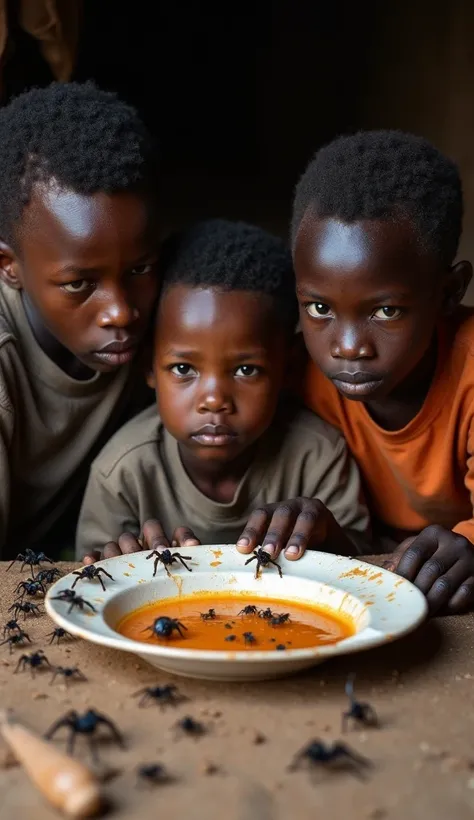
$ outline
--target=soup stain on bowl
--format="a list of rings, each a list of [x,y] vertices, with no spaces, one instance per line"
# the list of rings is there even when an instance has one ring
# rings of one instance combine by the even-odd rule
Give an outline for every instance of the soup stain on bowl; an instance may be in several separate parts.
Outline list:
[[[290,600],[226,593],[196,593],[191,595],[164,599],[138,608],[124,616],[114,629],[126,638],[149,644],[158,643],[185,649],[224,651],[234,650],[247,651],[301,649],[334,644],[355,634],[357,628],[351,618],[340,612]],[[158,638],[149,628],[160,617],[175,619],[186,627],[181,637],[178,631],[173,631],[169,637]],[[256,612],[244,613],[246,607],[255,608]]]

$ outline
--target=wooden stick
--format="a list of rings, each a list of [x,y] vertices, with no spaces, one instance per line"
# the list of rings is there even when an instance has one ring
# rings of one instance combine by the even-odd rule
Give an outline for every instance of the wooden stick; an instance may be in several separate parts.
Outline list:
[[[51,804],[68,816],[74,818],[87,818],[95,816],[103,807],[103,800],[98,781],[90,770],[83,764],[57,749],[53,745],[19,723],[9,710],[0,710],[0,731],[15,755],[39,790]]]

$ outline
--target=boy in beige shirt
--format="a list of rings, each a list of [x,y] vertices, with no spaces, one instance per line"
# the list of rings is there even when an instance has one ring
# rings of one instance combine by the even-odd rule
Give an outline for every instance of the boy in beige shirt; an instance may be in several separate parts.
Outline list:
[[[154,152],[149,135],[132,108],[92,85],[58,84],[23,94],[0,111],[0,555],[3,559],[38,545],[53,557],[70,523],[71,540],[91,461],[116,428],[149,402],[137,356],[157,292],[156,183]]]
[[[297,558],[308,547],[318,546],[347,554],[356,551],[350,534],[364,533],[368,523],[366,510],[359,501],[360,487],[358,471],[338,433],[312,413],[280,399],[297,319],[291,258],[283,242],[256,227],[218,220],[201,223],[169,244],[163,271],[164,283],[157,314],[151,383],[156,388],[157,408],[150,407],[120,430],[109,442],[92,466],[77,531],[77,555],[89,563],[102,554],[108,556],[141,550],[138,538],[142,534],[144,547],[188,546],[198,543],[240,543],[242,550],[260,542],[276,555],[283,547],[288,558]],[[285,520],[285,543],[272,544],[272,525]]]

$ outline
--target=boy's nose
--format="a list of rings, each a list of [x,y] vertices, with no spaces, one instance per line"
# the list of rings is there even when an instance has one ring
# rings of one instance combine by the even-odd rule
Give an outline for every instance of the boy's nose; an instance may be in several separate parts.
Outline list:
[[[215,414],[222,413],[227,413],[231,412],[233,405],[231,397],[225,394],[224,391],[217,387],[212,389],[207,389],[202,395],[200,400],[198,409],[200,413],[208,413],[210,412]]]
[[[108,297],[104,302],[98,316],[98,323],[100,327],[112,327],[123,328],[132,324],[139,316],[139,312],[137,308],[131,305],[129,301],[124,294],[117,293]]]
[[[375,354],[372,343],[366,338],[364,338],[353,328],[345,328],[334,338],[331,344],[331,354],[333,358],[337,358],[349,360],[372,358]]]

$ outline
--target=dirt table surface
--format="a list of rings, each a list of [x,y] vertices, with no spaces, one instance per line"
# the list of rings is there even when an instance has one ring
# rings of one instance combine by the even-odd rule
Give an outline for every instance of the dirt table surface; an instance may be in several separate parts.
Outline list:
[[[124,752],[106,741],[99,746],[104,788],[111,801],[110,816],[120,818],[225,818],[229,820],[275,820],[282,818],[368,819],[439,820],[473,818],[474,807],[474,615],[429,620],[413,635],[380,649],[331,661],[306,673],[277,682],[228,684],[173,678],[130,656],[74,639],[49,647],[47,635],[54,627],[48,616],[27,617],[26,628],[33,642],[31,650],[44,649],[52,665],[78,666],[88,682],[71,682],[69,689],[58,678],[52,686],[50,671],[39,671],[33,680],[28,669],[14,675],[18,658],[25,650],[0,646],[0,705],[11,707],[23,721],[41,733],[70,708],[82,712],[93,707],[109,716],[123,732],[127,743]],[[341,714],[347,704],[343,688],[349,672],[357,673],[357,698],[371,703],[379,715],[381,726],[376,729],[353,729],[343,738],[355,751],[372,760],[373,768],[364,782],[347,771],[305,770],[290,773],[287,768],[295,753],[312,739],[341,740]],[[11,765],[11,758],[0,739],[0,815],[3,820],[47,820],[58,816],[43,800],[20,767]],[[176,707],[139,708],[133,694],[142,687],[173,682],[189,700]],[[21,577],[17,565],[5,574],[6,564],[0,564],[1,625],[11,617],[7,610],[14,598],[14,589]],[[161,761],[174,779],[169,784],[152,787],[137,784],[137,765]],[[205,724],[209,731],[198,740],[175,736],[174,722],[188,714]],[[89,750],[82,737],[77,738],[76,755],[89,763]],[[55,743],[64,748],[65,736],[60,732]],[[58,565],[63,573],[74,568],[70,563]]]

